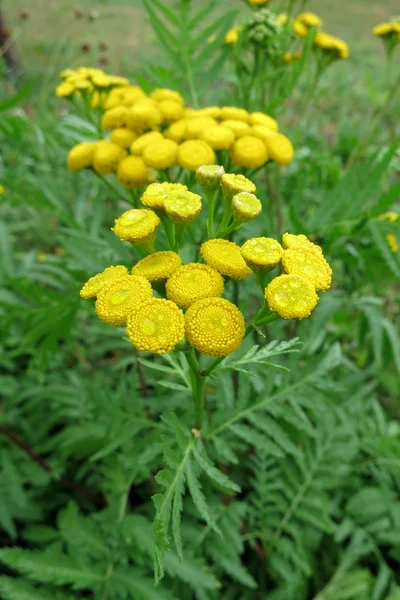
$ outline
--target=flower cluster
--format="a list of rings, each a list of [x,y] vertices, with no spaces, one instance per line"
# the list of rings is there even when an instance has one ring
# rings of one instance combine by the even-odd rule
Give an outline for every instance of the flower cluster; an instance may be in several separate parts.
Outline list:
[[[400,42],[400,16],[393,17],[387,22],[382,23],[374,27],[373,31],[374,35],[381,38],[385,46],[388,55],[392,54],[396,47]]]
[[[105,102],[110,90],[126,86],[130,83],[126,78],[118,76],[106,74],[103,70],[96,68],[79,67],[77,70],[67,69],[59,73],[62,81],[56,88],[56,95],[59,97],[71,98],[75,96],[90,95],[93,107],[100,106]]]

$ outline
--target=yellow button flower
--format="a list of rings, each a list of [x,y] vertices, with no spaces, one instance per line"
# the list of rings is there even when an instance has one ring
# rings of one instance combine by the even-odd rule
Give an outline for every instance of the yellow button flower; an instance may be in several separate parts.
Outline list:
[[[281,13],[277,15],[276,20],[277,24],[282,26],[286,24],[287,23],[289,19],[287,14],[285,13]]]
[[[310,12],[306,12],[297,16],[296,20],[304,25],[309,28],[316,27],[321,27],[323,24],[322,20],[314,13]]]
[[[141,156],[146,146],[153,142],[158,141],[164,139],[162,135],[159,131],[152,131],[142,135],[135,140],[132,144],[130,148],[131,153],[135,155]]]
[[[181,144],[178,149],[178,164],[182,167],[192,171],[196,171],[201,166],[205,164],[211,164],[215,163],[215,155],[213,150],[207,143],[202,140],[188,140]]]
[[[202,133],[208,129],[217,125],[217,121],[211,117],[206,116],[189,119],[187,122],[185,132],[185,138],[188,140],[192,139],[196,139],[200,137]]]
[[[0,195],[4,195],[6,192],[6,190],[4,186],[0,184]]]
[[[400,213],[398,213],[394,211],[389,211],[385,213],[384,213],[379,216],[379,220],[388,220],[391,222],[395,222],[399,219],[400,215]]]
[[[293,159],[294,155],[294,150],[291,142],[285,135],[281,134],[277,134],[277,135],[269,137],[265,139],[265,144],[267,148],[269,158],[277,163],[281,165],[286,165],[290,163]]]
[[[232,208],[233,216],[236,221],[243,222],[248,222],[256,218],[260,214],[262,210],[262,206],[260,200],[253,194],[246,192],[241,192],[235,195],[232,199]]]
[[[171,139],[179,143],[184,139],[186,129],[188,121],[187,119],[181,119],[171,124],[164,132],[164,136],[169,139]]]
[[[183,308],[187,308],[200,299],[212,297],[221,297],[224,287],[224,281],[219,272],[207,265],[196,263],[189,263],[178,268],[168,280],[166,284],[167,297]]]
[[[264,143],[267,138],[272,137],[278,135],[278,133],[274,130],[264,125],[254,125],[251,129],[251,135],[252,135],[264,141]]]
[[[238,175],[234,174],[226,173],[222,175],[221,180],[222,190],[225,197],[231,199],[233,198],[233,196],[241,192],[246,192],[254,194],[256,191],[256,187],[254,183],[239,173]]]
[[[223,166],[219,165],[202,165],[197,169],[196,174],[197,180],[200,186],[205,190],[211,191],[216,189],[220,187],[221,178],[225,171]]]
[[[235,141],[231,148],[230,153],[232,160],[236,165],[248,168],[258,168],[267,162],[268,158],[267,149],[265,143],[257,137],[249,135],[246,135]]]
[[[219,119],[221,114],[221,108],[218,106],[208,106],[210,107],[205,107],[201,109],[198,111],[200,116],[206,116],[211,117],[215,119]]]
[[[233,242],[222,239],[210,239],[202,244],[200,251],[207,264],[215,269],[223,275],[239,280],[244,279],[252,273],[246,264],[240,252],[240,247]]]
[[[202,204],[201,196],[200,196],[189,191],[170,191],[164,200],[163,207],[167,215],[173,222],[181,224],[187,224],[194,220],[201,212]]]
[[[223,122],[223,126],[229,128],[234,134],[236,139],[249,134],[252,131],[249,125],[243,121],[229,119],[224,121]]]
[[[292,249],[290,248],[296,249],[300,247],[304,247],[309,250],[317,253],[322,254],[322,250],[320,246],[317,245],[311,241],[303,234],[296,235],[288,233],[284,233],[282,237],[284,249]]]
[[[181,258],[177,253],[170,251],[158,251],[160,252],[155,252],[140,260],[132,269],[132,275],[139,275],[144,277],[151,282],[160,282],[167,279],[181,266],[182,262]]]
[[[209,128],[200,134],[200,139],[201,139],[208,143],[211,148],[215,150],[220,150],[229,149],[235,140],[235,136],[232,130],[222,125],[216,125]]]
[[[294,274],[284,274],[273,279],[268,285],[265,290],[265,298],[271,311],[275,312],[282,318],[286,320],[291,319],[302,319],[309,316],[319,300],[313,284],[309,280]]]
[[[245,261],[250,268],[256,271],[261,269],[272,268],[280,263],[284,252],[282,246],[273,238],[260,237],[258,238],[252,238],[246,241],[241,248],[241,253]]]
[[[124,279],[124,278],[129,276],[127,268],[121,265],[107,267],[104,271],[92,277],[85,283],[80,292],[80,296],[85,299],[96,298],[99,293],[106,287],[118,280]]]
[[[176,91],[166,88],[155,88],[151,93],[149,97],[158,102],[161,102],[167,100],[176,102],[183,106],[184,104],[184,100],[182,96]]]
[[[78,144],[71,149],[68,154],[67,161],[67,166],[70,171],[75,171],[92,166],[93,157],[96,146],[96,143],[87,142],[83,142]]]
[[[149,170],[141,156],[127,156],[119,162],[116,175],[119,182],[126,188],[132,189],[143,186],[147,183],[149,175]]]
[[[148,186],[145,191],[141,198],[141,202],[146,206],[154,210],[164,210],[164,201],[168,194],[169,193],[175,191],[187,191],[187,186],[177,183],[169,183],[166,182],[162,183],[154,183]]]
[[[249,114],[249,123],[252,125],[261,125],[269,128],[276,132],[280,131],[279,130],[279,126],[276,120],[264,113],[260,112],[254,112]]]
[[[302,23],[296,19],[295,19],[293,23],[293,30],[296,35],[300,37],[307,37],[308,33],[308,29],[307,26]]]
[[[126,118],[126,123],[130,128],[142,131],[153,128],[161,124],[162,120],[162,116],[161,112],[155,103],[154,104],[148,100],[141,100],[134,104],[128,111]]]
[[[267,4],[269,0],[248,0],[249,4],[257,6],[261,6]]]
[[[148,280],[140,276],[132,275],[107,287],[100,292],[96,301],[95,306],[96,313],[99,319],[111,325],[124,325],[127,321],[128,315],[142,304],[148,302],[152,297],[152,289]]]
[[[388,23],[383,23],[378,25],[374,27],[373,32],[375,36],[381,37],[385,37],[389,35],[393,35],[400,34],[400,23],[396,22],[386,22]]]
[[[58,85],[56,89],[56,93],[57,97],[69,97],[73,95],[75,91],[75,86],[71,83],[65,81]]]
[[[115,91],[118,91],[121,99],[121,104],[129,107],[133,105],[139,101],[145,99],[146,95],[144,91],[138,86],[126,86],[121,89],[116,88]]]
[[[159,224],[160,220],[154,211],[146,209],[130,209],[124,213],[119,218],[115,220],[115,224],[112,230],[121,240],[128,241],[136,245],[140,245],[142,242],[146,242],[152,239]]]
[[[116,171],[119,163],[127,154],[125,150],[119,146],[106,140],[97,143],[94,150],[92,164],[94,170],[100,174],[108,174]]]
[[[397,253],[399,249],[399,245],[396,236],[392,233],[388,233],[385,237],[389,247],[393,253]]]
[[[220,119],[224,121],[225,120],[233,120],[242,121],[247,123],[249,119],[249,114],[247,110],[241,108],[230,106],[225,106],[221,108]]]
[[[164,100],[159,103],[158,107],[162,115],[164,125],[165,124],[169,124],[175,122],[183,117],[183,108],[182,104],[177,102],[174,100]]]
[[[138,137],[137,133],[130,129],[125,127],[119,127],[114,129],[113,130],[110,138],[111,142],[112,142],[120,146],[125,149],[129,149],[132,144]]]
[[[224,40],[224,44],[228,45],[229,44],[236,44],[239,38],[240,29],[241,29],[239,25],[234,25],[226,34]]]
[[[122,127],[126,125],[126,119],[128,111],[128,108],[124,106],[116,106],[108,110],[102,115],[101,121],[101,125],[104,130],[110,130],[118,127]]]
[[[148,144],[144,148],[142,156],[145,164],[154,169],[166,169],[176,165],[178,150],[178,144],[173,140],[162,138],[164,139],[159,139]]]
[[[298,275],[312,283],[317,290],[327,291],[331,286],[332,274],[332,270],[328,263],[322,255],[304,248],[293,248],[284,251],[282,259],[282,264],[286,273]]]
[[[244,337],[245,333],[245,323],[243,315],[237,307],[226,299],[220,298],[206,298],[196,302],[190,306],[185,315],[185,326],[186,336],[190,344],[201,353],[211,356],[227,356],[239,348]]]
[[[126,332],[133,346],[142,351],[163,354],[170,352],[176,345],[184,340],[184,317],[182,312],[173,302],[163,299],[152,298],[128,316]]]

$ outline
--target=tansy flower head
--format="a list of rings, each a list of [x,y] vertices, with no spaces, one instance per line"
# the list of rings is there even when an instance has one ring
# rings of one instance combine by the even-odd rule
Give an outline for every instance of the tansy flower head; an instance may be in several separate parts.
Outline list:
[[[102,114],[101,125],[104,130],[108,130],[113,129],[118,127],[122,127],[126,125],[126,117],[128,112],[128,108],[124,106],[116,106],[108,110]]]
[[[264,142],[257,137],[249,135],[246,135],[235,141],[231,148],[230,153],[233,162],[237,165],[249,168],[258,168],[267,162],[268,158],[267,148]]]
[[[155,88],[151,93],[149,97],[158,102],[167,101],[173,101],[183,106],[184,104],[184,100],[182,96],[176,91],[166,88]]]
[[[129,276],[127,268],[121,265],[113,266],[107,268],[102,272],[92,277],[85,283],[80,292],[80,296],[85,299],[96,298],[99,293],[105,288],[117,280],[120,280]]]
[[[234,25],[226,34],[224,40],[225,45],[232,44],[238,43],[237,42],[239,38],[240,29],[241,29],[239,25]]]
[[[215,161],[215,155],[213,150],[207,143],[202,140],[188,140],[181,144],[178,149],[178,162],[180,166],[189,170],[196,171],[201,166],[205,164],[213,164]]]
[[[211,117],[215,119],[219,119],[221,114],[221,108],[218,106],[210,106],[202,108],[198,111],[200,116],[206,116]]]
[[[276,20],[277,24],[282,26],[286,24],[288,22],[289,18],[287,14],[285,13],[281,13],[277,15]]]
[[[392,233],[388,233],[385,237],[389,247],[393,253],[397,253],[399,249],[399,245],[396,236]]]
[[[159,218],[154,211],[145,209],[131,209],[122,214],[122,216],[115,220],[115,224],[112,230],[121,240],[128,241],[135,245],[141,246],[146,245],[154,239],[156,229],[160,222]]]
[[[164,125],[165,124],[169,124],[179,120],[183,117],[183,105],[173,100],[163,100],[157,105],[162,115]]]
[[[217,121],[211,117],[206,116],[189,119],[187,122],[185,132],[185,137],[187,140],[199,138],[202,133],[206,130],[217,125]]]
[[[104,289],[99,293],[96,301],[95,308],[97,315],[99,319],[111,325],[122,325],[126,323],[128,315],[142,304],[148,302],[152,297],[152,289],[148,280],[140,276],[132,275],[120,281],[117,281]]]
[[[177,160],[178,144],[173,140],[162,138],[164,139],[159,139],[148,144],[144,148],[142,156],[144,161],[148,166],[158,170],[161,169],[166,169],[175,165]]]
[[[269,137],[278,135],[278,133],[274,130],[264,125],[253,125],[251,129],[251,134],[256,137],[264,141]]]
[[[388,220],[391,222],[396,222],[399,218],[400,214],[394,211],[389,211],[385,213],[384,213],[379,216],[379,220]]]
[[[250,275],[252,272],[247,266],[240,252],[240,247],[233,242],[222,239],[212,239],[203,243],[200,250],[201,254],[208,265],[212,267],[223,275],[239,280],[243,279]]]
[[[222,120],[235,120],[242,121],[247,123],[249,119],[249,114],[246,110],[241,108],[228,106],[221,107],[220,118]]]
[[[286,273],[298,275],[312,283],[317,290],[327,291],[330,288],[332,276],[332,270],[323,255],[309,250],[305,248],[294,248],[283,251],[282,264]]]
[[[221,178],[222,191],[225,197],[229,199],[233,199],[233,196],[241,192],[256,193],[256,187],[254,183],[250,180],[240,174],[236,175],[236,174],[225,173]]]
[[[211,297],[218,297],[222,295],[224,287],[224,281],[219,272],[207,265],[196,263],[189,263],[178,268],[168,280],[166,284],[167,297],[183,308],[187,308],[200,299]]]
[[[303,234],[296,235],[288,233],[284,233],[282,237],[283,245],[285,249],[292,249],[290,248],[296,249],[300,247],[304,247],[309,250],[317,253],[322,254],[322,250],[320,246],[317,245],[312,242]]]
[[[125,149],[130,148],[131,144],[138,138],[138,134],[130,129],[125,127],[119,127],[114,129],[113,130],[110,138],[111,142],[112,142],[120,146]]]
[[[142,259],[132,268],[131,275],[139,275],[144,277],[151,282],[159,282],[168,279],[178,268],[183,263],[180,257],[177,253],[170,251],[162,251],[153,253]]]
[[[127,86],[121,89],[112,90],[113,92],[116,91],[119,93],[121,100],[121,104],[129,107],[141,100],[145,99],[146,95],[144,91],[138,86]]]
[[[231,130],[234,134],[235,138],[239,138],[250,133],[251,129],[249,125],[243,121],[228,119],[228,120],[223,121],[223,126]]]
[[[141,156],[127,156],[119,162],[117,170],[117,179],[124,187],[132,189],[145,185],[148,182],[149,170]]]
[[[141,202],[146,206],[155,210],[164,210],[164,201],[168,194],[169,193],[175,191],[187,191],[187,186],[177,183],[169,183],[166,182],[162,183],[154,183],[148,186],[145,191],[141,198]]]
[[[144,150],[146,146],[153,142],[162,140],[163,138],[162,134],[158,131],[153,131],[144,134],[135,139],[132,144],[130,148],[131,153],[137,155],[142,155]]]
[[[272,130],[278,132],[279,128],[277,121],[268,115],[264,113],[260,112],[254,112],[249,114],[249,123],[252,125],[261,125],[267,127]]]
[[[283,248],[277,241],[272,238],[261,237],[248,239],[241,248],[241,253],[245,261],[250,268],[256,271],[259,270],[272,268],[279,264],[283,255]]]
[[[310,316],[318,301],[318,297],[316,293],[315,288],[309,280],[294,274],[284,274],[273,279],[265,289],[265,298],[271,311],[276,312],[282,319],[302,319]]]
[[[6,190],[4,186],[0,184],[0,195],[1,195],[5,194]]]
[[[380,24],[374,27],[373,31],[374,35],[380,37],[384,37],[393,35],[400,34],[400,23],[395,21],[393,22],[389,22]]]
[[[162,299],[152,298],[128,316],[126,332],[133,346],[142,351],[163,354],[170,352],[176,345],[184,340],[184,319],[182,311],[178,308],[176,304],[168,300]]]
[[[100,174],[108,174],[116,171],[119,163],[127,154],[124,149],[114,143],[103,140],[101,143],[97,143],[94,150],[92,164],[95,171]]]
[[[173,123],[169,127],[169,128],[164,131],[164,136],[169,139],[171,139],[177,142],[181,142],[184,138],[188,120],[186,119],[181,119]]]
[[[162,120],[162,116],[161,112],[155,103],[153,104],[151,101],[144,99],[133,105],[128,111],[126,118],[126,123],[130,128],[142,131],[153,128],[161,124]]]
[[[322,27],[323,24],[321,19],[314,13],[310,12],[306,12],[301,14],[297,16],[296,20],[304,25],[309,28],[316,27]]]
[[[237,307],[226,299],[220,298],[206,298],[196,302],[190,306],[185,315],[185,328],[187,339],[192,346],[201,353],[211,356],[226,356],[238,349],[245,335],[245,324],[243,315]]]
[[[57,86],[56,91],[56,95],[59,97],[68,97],[73,95],[75,91],[75,87],[72,83],[65,81],[63,82]]]
[[[277,163],[281,165],[286,165],[292,161],[294,156],[294,150],[292,145],[290,141],[287,137],[282,134],[277,134],[277,135],[269,137],[265,139],[265,144],[267,148],[269,158]]]
[[[196,172],[197,180],[199,184],[203,189],[208,190],[214,190],[218,188],[220,184],[221,178],[224,173],[224,167],[219,165],[203,165],[198,168]]]
[[[208,128],[200,134],[200,139],[201,139],[208,143],[211,148],[215,150],[220,150],[229,149],[233,143],[235,139],[235,135],[231,129],[222,125],[215,125],[215,126]]]
[[[262,210],[262,206],[260,200],[253,194],[246,192],[241,192],[235,195],[232,199],[232,206],[233,216],[236,221],[245,222],[251,221],[256,218],[260,214]]]
[[[170,191],[164,200],[163,207],[167,215],[174,223],[187,224],[194,220],[201,212],[202,205],[201,196],[200,196],[189,191]]]
[[[90,142],[83,142],[78,144],[71,149],[68,154],[67,161],[67,166],[70,171],[75,171],[92,166],[92,162],[94,153],[96,147],[96,143]]]

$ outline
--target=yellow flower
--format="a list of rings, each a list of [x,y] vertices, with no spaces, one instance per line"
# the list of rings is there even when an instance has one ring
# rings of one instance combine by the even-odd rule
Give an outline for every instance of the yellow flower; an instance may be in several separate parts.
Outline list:
[[[260,6],[265,4],[270,0],[248,0],[249,4],[252,5]]]
[[[285,52],[283,56],[283,61],[287,63],[289,63],[293,62],[297,60],[300,60],[302,55],[301,52],[297,51],[295,52]]]
[[[296,19],[293,23],[293,30],[296,35],[300,37],[307,37],[308,33],[308,28],[302,23]]]
[[[142,351],[163,354],[170,352],[176,345],[184,340],[184,319],[182,311],[173,302],[163,299],[152,298],[128,316],[126,332],[133,346]]]
[[[245,324],[243,315],[237,307],[226,299],[220,298],[206,298],[196,302],[190,306],[185,315],[185,328],[187,339],[192,346],[201,353],[211,356],[226,356],[239,348],[244,337],[245,333]]]
[[[164,210],[164,201],[168,194],[169,193],[175,191],[187,191],[187,187],[185,185],[177,183],[175,184],[165,182],[163,183],[153,183],[148,186],[145,191],[141,198],[141,202],[146,206],[154,210]]]
[[[128,112],[128,108],[124,106],[114,106],[116,107],[106,110],[102,116],[101,121],[101,125],[104,130],[108,130],[113,129],[119,127],[124,127],[126,124],[126,117]]]
[[[70,83],[66,81],[63,82],[57,86],[56,91],[56,95],[59,97],[68,97],[74,94],[75,90],[75,86],[71,83]]]
[[[147,145],[154,142],[159,141],[164,139],[162,134],[158,131],[152,131],[142,135],[135,140],[132,144],[130,148],[131,153],[140,156],[142,155]]]
[[[123,127],[120,127],[113,129],[110,139],[110,141],[127,150],[137,138],[138,134],[130,129]]]
[[[284,252],[282,246],[273,238],[260,237],[258,238],[252,238],[246,241],[241,248],[241,253],[245,261],[250,268],[256,271],[261,269],[272,268],[280,263]]]
[[[285,13],[281,13],[277,15],[276,20],[277,24],[281,26],[285,25],[288,21],[288,15]]]
[[[260,200],[253,194],[246,192],[241,192],[235,195],[232,199],[232,208],[233,216],[236,221],[243,222],[248,222],[256,218],[260,214],[262,210],[262,206]]]
[[[388,245],[393,253],[394,253],[398,252],[399,248],[399,245],[397,239],[395,235],[391,233],[387,233],[385,237],[387,241]]]
[[[328,263],[325,259],[322,254],[309,250],[304,247],[300,248],[285,249],[282,259],[282,264],[286,273],[298,275],[312,283],[317,290],[327,291],[331,286],[332,274],[332,270]]]
[[[231,199],[237,194],[241,192],[256,193],[256,187],[254,183],[239,173],[238,175],[234,174],[226,173],[222,175],[221,180],[222,189],[223,193],[226,198]]]
[[[95,305],[96,313],[99,319],[111,325],[124,325],[127,321],[128,315],[143,304],[151,300],[152,296],[152,289],[148,280],[141,276],[131,275],[120,281],[118,281],[101,291],[98,295]]]
[[[104,141],[96,144],[93,155],[92,164],[95,171],[100,174],[108,174],[116,171],[119,163],[127,154],[125,150],[119,146],[111,142]]]
[[[133,105],[128,111],[126,119],[126,123],[130,128],[142,131],[153,128],[161,124],[162,120],[162,114],[156,104],[149,100],[144,99]]]
[[[149,170],[142,157],[136,156],[127,156],[119,162],[116,175],[119,182],[126,188],[133,189],[144,185],[147,183],[149,175]]]
[[[249,114],[249,123],[252,125],[261,125],[267,127],[272,130],[278,132],[279,130],[279,126],[276,120],[264,113],[260,112],[254,112]]]
[[[162,115],[164,124],[169,124],[175,122],[183,117],[183,105],[173,100],[164,100],[159,103],[158,107]]]
[[[188,121],[187,119],[181,119],[173,123],[164,131],[164,135],[166,138],[171,139],[177,142],[181,142],[184,139],[186,128]]]
[[[201,116],[206,116],[211,117],[215,119],[219,119],[221,114],[221,108],[218,106],[208,106],[210,107],[205,107],[201,109],[198,112],[200,117]]]
[[[249,119],[249,113],[244,109],[232,106],[225,106],[221,108],[220,117],[221,120],[233,120],[242,121],[247,123]]]
[[[164,200],[163,207],[167,215],[174,223],[187,224],[194,220],[201,212],[202,205],[201,196],[198,195],[189,191],[170,191]]]
[[[373,32],[374,35],[380,37],[385,37],[394,34],[400,34],[400,23],[396,22],[386,22],[388,23],[383,23],[378,25],[374,27]]]
[[[307,12],[301,14],[297,16],[296,21],[301,23],[307,27],[309,28],[316,27],[321,27],[323,24],[321,19],[315,14],[311,12]]]
[[[347,44],[341,40],[331,35],[327,34],[323,32],[318,32],[314,40],[314,44],[319,48],[328,52],[329,52],[336,57],[342,59],[347,59],[349,55],[349,48]]]
[[[129,277],[128,271],[126,267],[121,265],[113,266],[107,268],[102,272],[90,278],[84,285],[80,292],[80,296],[85,299],[96,298],[99,293],[105,288],[116,281]]]
[[[189,140],[199,138],[202,133],[206,130],[217,125],[217,121],[211,117],[207,116],[193,118],[187,121],[185,132],[185,138]]]
[[[150,167],[157,169],[166,169],[175,165],[177,161],[178,145],[175,141],[168,139],[160,139],[146,145],[142,154],[144,162]]]
[[[145,245],[153,240],[155,235],[156,229],[161,221],[154,211],[146,209],[131,209],[122,214],[122,216],[115,220],[115,224],[112,230],[120,239],[131,242],[132,244],[140,246]]]
[[[384,213],[379,216],[379,220],[389,220],[390,222],[394,222],[398,220],[400,215],[396,212],[394,211],[390,211],[385,213]]]
[[[223,121],[223,126],[230,129],[234,134],[235,138],[239,138],[250,133],[251,129],[249,125],[246,123],[242,121],[234,120],[228,120],[230,119]]]
[[[239,25],[234,25],[226,34],[224,40],[225,45],[232,44],[238,43],[237,42],[239,38],[240,29],[241,29]]]
[[[189,170],[196,171],[201,166],[205,164],[211,164],[215,163],[215,155],[213,150],[207,143],[202,140],[188,140],[181,144],[178,149],[178,162],[180,166]]]
[[[310,251],[322,254],[322,250],[320,246],[317,245],[312,242],[303,234],[296,235],[288,233],[284,233],[282,237],[284,249],[295,249],[303,247]]]
[[[6,190],[4,186],[2,185],[0,185],[0,195],[4,195],[6,192]]]
[[[183,308],[187,308],[200,299],[211,297],[221,297],[224,287],[224,281],[219,272],[207,265],[196,263],[190,263],[179,267],[167,281],[166,286],[167,298]]]
[[[269,137],[278,135],[278,133],[272,129],[264,125],[254,125],[251,129],[251,134],[256,137],[264,141]]]
[[[121,100],[121,104],[129,107],[141,100],[146,99],[146,95],[144,91],[138,86],[127,86],[122,88],[114,88],[110,94],[114,92],[118,93]]]
[[[281,134],[277,134],[277,135],[269,137],[265,139],[265,143],[267,148],[269,158],[277,163],[281,165],[286,165],[292,161],[294,156],[294,150],[292,145],[289,139],[285,135]]]
[[[202,244],[200,251],[207,264],[215,269],[223,275],[239,280],[243,279],[252,274],[252,272],[247,266],[240,252],[240,247],[233,242],[222,239],[210,239]]]
[[[132,275],[139,275],[144,277],[151,282],[160,282],[167,279],[181,266],[182,262],[181,258],[177,253],[170,251],[160,251],[151,254],[137,262],[137,263],[131,270]]]
[[[182,96],[177,92],[173,90],[165,88],[155,88],[151,93],[149,97],[158,102],[161,102],[167,100],[173,101],[178,103],[183,106],[184,104],[184,100]]]
[[[74,84],[75,90],[84,91],[89,91],[93,90],[93,86],[92,85],[89,81],[80,79],[78,80],[76,80]]]
[[[96,143],[88,142],[83,142],[78,144],[71,149],[68,154],[67,161],[67,166],[70,171],[75,171],[92,166],[93,157],[96,147]]]
[[[275,312],[282,318],[286,320],[291,319],[302,319],[310,316],[318,301],[318,297],[316,293],[315,288],[309,280],[294,274],[284,274],[273,279],[268,285],[265,290],[265,298],[271,311]]]
[[[205,140],[212,149],[216,150],[220,150],[229,149],[235,140],[235,136],[232,130],[222,125],[216,125],[207,129],[200,134],[200,139]]]
[[[217,189],[220,184],[222,175],[224,174],[224,167],[219,165],[203,165],[198,168],[196,172],[197,180],[199,184],[203,189],[211,191]]]
[[[67,68],[59,73],[59,76],[64,79],[65,78],[75,74],[75,71]]]
[[[246,135],[235,141],[230,151],[231,158],[236,165],[249,168],[258,168],[267,162],[268,158],[267,148],[264,142],[257,137],[249,135]]]

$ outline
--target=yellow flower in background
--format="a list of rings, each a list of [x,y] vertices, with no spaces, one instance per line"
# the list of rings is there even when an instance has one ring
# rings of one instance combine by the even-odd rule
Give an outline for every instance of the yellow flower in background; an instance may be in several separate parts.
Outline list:
[[[127,155],[126,151],[118,145],[106,140],[104,140],[95,145],[93,154],[92,165],[95,171],[100,174],[106,174],[115,172],[117,170],[119,162]]]
[[[159,139],[148,144],[144,148],[142,156],[145,163],[150,167],[163,170],[176,165],[178,152],[178,145],[175,141],[163,138],[164,139]]]
[[[274,130],[269,128],[269,127],[262,125],[253,125],[251,128],[251,134],[256,137],[257,137],[265,142],[266,139],[272,136],[275,136],[279,134]]]
[[[260,112],[254,112],[249,114],[249,123],[254,126],[257,125],[261,125],[267,127],[275,132],[279,132],[279,126],[277,121],[268,115],[264,113]]]
[[[187,224],[194,220],[201,212],[202,204],[201,196],[198,195],[189,191],[170,191],[164,200],[163,207],[169,218],[174,222],[180,224]]]
[[[233,216],[235,221],[244,222],[248,222],[254,219],[261,214],[262,209],[262,205],[259,199],[253,194],[246,192],[241,192],[232,197],[232,210]]]
[[[285,52],[285,55],[284,53],[283,58],[284,62],[289,63],[294,62],[301,59],[302,55],[302,53],[298,51],[294,52]]]
[[[215,119],[219,119],[221,114],[221,110],[223,110],[218,106],[210,106],[202,108],[198,112],[200,117],[201,116],[207,116],[211,117]]]
[[[187,119],[180,119],[169,126],[164,132],[164,136],[169,139],[171,139],[179,143],[184,139],[185,135],[186,128],[188,121]]]
[[[110,141],[120,146],[125,149],[128,149],[137,138],[139,137],[137,133],[128,128],[124,127],[119,127],[112,130]]]
[[[329,52],[333,56],[344,60],[349,57],[349,46],[343,41],[336,37],[331,35],[324,32],[318,32],[314,40],[314,45],[324,51]]]
[[[187,308],[200,299],[211,297],[221,297],[224,287],[224,281],[219,272],[207,265],[196,263],[190,263],[179,267],[167,281],[166,286],[167,298],[183,308]]]
[[[400,22],[393,21],[395,22],[389,22],[380,24],[374,27],[373,32],[374,36],[383,37],[389,36],[393,34],[400,34]]]
[[[321,254],[322,252],[322,248],[311,241],[303,234],[296,235],[288,233],[284,233],[282,237],[284,249],[290,249],[294,248],[295,249],[299,248],[304,247],[309,250]]]
[[[128,156],[121,159],[118,165],[116,175],[120,184],[129,189],[133,189],[144,185],[148,182],[149,174],[149,170],[142,157],[136,156]]]
[[[241,248],[241,253],[247,265],[253,270],[267,269],[277,266],[281,261],[284,251],[281,245],[273,238],[260,237],[258,238],[252,238],[246,241]]]
[[[144,131],[160,125],[162,121],[162,114],[155,102],[145,99],[139,101],[130,108],[128,110],[126,118],[126,125],[131,128],[140,131]]]
[[[388,245],[393,253],[397,253],[399,249],[399,245],[397,239],[395,235],[391,233],[387,233],[385,237],[387,241]]]
[[[254,194],[256,191],[256,187],[254,183],[249,179],[240,174],[236,174],[224,173],[221,178],[222,189],[224,196],[230,199],[235,195],[241,192],[246,192]]]
[[[308,28],[317,27],[322,27],[323,23],[321,19],[314,13],[310,12],[306,12],[301,14],[296,17],[296,21],[304,25]]]
[[[157,105],[162,115],[164,124],[169,124],[175,122],[183,117],[183,105],[173,100],[163,100]]]
[[[177,91],[166,88],[155,88],[151,93],[149,97],[158,102],[167,101],[173,101],[183,106],[184,104],[184,100],[182,96]]]
[[[128,108],[124,106],[114,106],[116,107],[107,110],[103,113],[101,121],[101,125],[104,130],[110,130],[116,128],[124,127],[126,124],[126,120],[128,112]]]
[[[137,264],[132,268],[131,273],[133,275],[139,275],[145,277],[148,281],[157,283],[168,279],[181,266],[182,261],[179,255],[172,251],[159,251],[151,254],[137,262]]]
[[[160,222],[159,218],[154,211],[146,209],[130,209],[124,213],[116,220],[112,231],[122,240],[130,242],[136,245],[140,245],[141,243],[150,241],[154,236],[157,228]]]
[[[247,123],[249,119],[249,114],[247,110],[240,108],[232,106],[225,106],[221,108],[219,117],[222,121],[229,120],[233,120],[242,121]]]
[[[286,13],[282,13],[277,15],[276,20],[277,24],[282,26],[286,24],[287,23],[289,19],[287,14]]]
[[[231,148],[230,153],[232,160],[236,165],[249,168],[258,168],[267,162],[268,158],[267,149],[265,143],[257,137],[249,135],[246,135],[235,141]]]
[[[291,142],[285,135],[281,134],[276,134],[278,135],[268,137],[264,140],[268,153],[269,158],[275,162],[281,165],[286,165],[290,163],[293,159],[294,155],[294,150]]]
[[[296,35],[300,37],[307,37],[308,33],[308,28],[302,23],[296,20],[293,23],[293,30]]]
[[[211,127],[217,126],[217,122],[214,118],[207,116],[198,117],[188,120],[186,126],[184,136],[187,140],[199,138],[202,133]]]
[[[251,129],[249,125],[243,121],[233,120],[228,119],[228,120],[223,121],[223,126],[230,129],[234,134],[235,138],[239,138],[250,133]]]
[[[85,283],[80,292],[80,296],[85,299],[96,298],[99,293],[105,288],[117,280],[119,280],[129,276],[127,267],[120,265],[115,266],[111,266],[107,268],[102,272],[92,277]]]
[[[81,169],[91,167],[96,146],[96,142],[82,142],[73,147],[69,152],[67,158],[67,166],[70,171],[77,171]]]
[[[270,309],[284,319],[302,319],[309,316],[316,305],[319,299],[314,286],[308,279],[294,274],[284,274],[273,279],[268,285],[265,290],[265,298]]]
[[[201,166],[205,164],[211,164],[215,163],[215,155],[213,150],[207,143],[202,140],[188,140],[181,144],[178,149],[178,162],[180,166],[192,171],[196,171]]]
[[[4,186],[0,184],[0,195],[4,195],[6,191],[5,187]]]
[[[139,309],[135,310],[128,315],[126,332],[129,339],[134,347],[141,351],[162,354],[170,352],[178,343],[183,342],[185,333],[184,317],[182,311],[178,308],[176,304],[168,300],[162,299],[152,298],[142,305]]]
[[[201,353],[211,356],[227,356],[239,348],[244,337],[245,333],[245,323],[243,315],[237,307],[226,299],[220,298],[206,298],[196,302],[189,307],[185,316],[185,328],[187,339],[192,346]]]
[[[389,211],[385,213],[384,213],[379,216],[379,220],[389,220],[390,222],[394,222],[398,220],[400,215],[400,214],[394,211]]]
[[[235,136],[232,130],[222,125],[217,125],[214,126],[207,129],[200,135],[200,139],[204,140],[212,149],[216,150],[220,150],[229,149],[235,140]]]
[[[251,5],[257,6],[261,6],[266,4],[270,1],[268,0],[248,0],[248,3]]]
[[[141,156],[143,154],[145,147],[153,142],[159,141],[164,139],[162,134],[158,131],[152,131],[141,135],[136,139],[133,142],[130,148],[130,152],[135,155]]]
[[[140,276],[132,275],[116,282],[102,290],[98,295],[95,306],[96,313],[99,319],[111,325],[124,325],[129,314],[143,303],[149,301],[152,297],[152,289],[148,280]]]
[[[75,91],[75,87],[72,83],[66,82],[65,81],[63,82],[57,86],[56,91],[56,95],[59,97],[69,97],[73,95]]]
[[[313,283],[314,287],[318,290],[326,291],[330,288],[332,277],[332,270],[328,263],[325,259],[322,254],[309,250],[304,247],[300,248],[285,249],[282,259],[282,264],[286,273],[298,275]]]
[[[239,38],[240,29],[241,29],[239,25],[234,25],[227,33],[224,38],[224,42],[226,45],[233,44],[237,43],[237,42]]]
[[[245,263],[240,251],[240,247],[233,242],[223,239],[210,239],[202,244],[200,251],[206,263],[223,275],[238,280],[248,277],[252,272]]]

